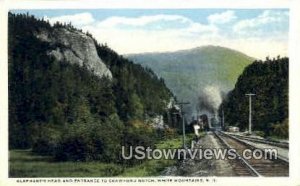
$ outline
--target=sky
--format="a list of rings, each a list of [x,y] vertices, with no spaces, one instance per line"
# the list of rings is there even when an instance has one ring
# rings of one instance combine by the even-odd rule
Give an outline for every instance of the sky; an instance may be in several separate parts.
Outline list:
[[[44,18],[53,24],[57,21],[64,22],[71,22],[74,26],[90,33],[101,43],[105,43],[114,50],[121,54],[173,51],[192,48],[209,45],[214,45],[226,47],[240,51],[252,57],[263,59],[267,57],[288,56],[289,11],[286,9],[97,9],[93,10],[89,9],[78,10],[60,9],[58,10],[15,10],[11,12],[19,13],[28,12],[39,18]]]

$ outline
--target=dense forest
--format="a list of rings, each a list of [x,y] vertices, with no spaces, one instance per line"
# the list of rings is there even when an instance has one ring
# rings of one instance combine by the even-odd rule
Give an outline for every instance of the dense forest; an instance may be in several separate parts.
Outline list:
[[[34,34],[41,29],[51,32],[59,26],[69,30],[81,31],[68,24],[57,23],[52,26],[46,21],[38,19],[28,14],[15,14],[9,13],[9,125],[9,149],[26,149],[31,148],[33,152],[46,155],[51,155],[60,161],[68,160],[79,161],[95,160],[115,162],[120,162],[120,146],[139,145],[152,146],[156,139],[174,135],[172,128],[162,132],[145,123],[145,119],[159,115],[167,115],[167,105],[173,96],[162,79],[156,76],[151,69],[133,63],[115,52],[107,46],[99,43],[94,39],[98,55],[112,72],[112,79],[97,76],[86,68],[78,65],[56,60],[46,53],[53,46],[36,38]],[[87,36],[92,37],[88,32]]]
[[[271,59],[267,58],[266,61],[257,61],[245,68],[244,72],[239,77],[234,89],[230,92],[220,107],[220,113],[222,109],[224,109],[225,117],[225,124],[238,126],[243,130],[248,130],[249,102],[248,97],[244,94],[253,93],[256,95],[252,97],[253,130],[260,131],[266,136],[277,136],[287,138],[288,136],[288,62],[288,58],[280,58],[279,55],[277,59]]]

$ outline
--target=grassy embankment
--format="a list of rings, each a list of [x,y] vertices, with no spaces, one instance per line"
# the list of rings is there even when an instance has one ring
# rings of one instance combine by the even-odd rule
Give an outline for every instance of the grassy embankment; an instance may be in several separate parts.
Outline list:
[[[10,160],[9,173],[10,177],[109,177],[113,176],[128,177],[136,177],[155,176],[159,175],[162,170],[167,167],[176,164],[177,160],[167,160],[163,159],[159,160],[147,160],[141,164],[130,167],[124,167],[120,164],[108,163],[104,163],[95,161],[91,162],[54,162],[51,157],[43,156],[39,156],[34,154],[29,150],[11,150],[9,156],[10,154]],[[182,144],[181,136],[173,139],[161,141],[160,143],[157,143],[156,147],[160,149],[169,148],[180,148]],[[192,139],[193,135],[189,134],[187,138],[188,143]]]

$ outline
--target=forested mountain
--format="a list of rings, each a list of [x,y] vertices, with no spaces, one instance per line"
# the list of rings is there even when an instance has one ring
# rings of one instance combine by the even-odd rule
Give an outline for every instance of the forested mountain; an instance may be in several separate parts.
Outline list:
[[[149,53],[128,55],[129,59],[131,59],[135,62],[141,64],[146,67],[150,67],[156,74],[165,79],[166,84],[173,92],[179,100],[183,99],[192,103],[187,109],[190,115],[195,115],[197,111],[196,108],[199,107],[199,98],[206,96],[203,90],[213,88],[214,90],[218,90],[220,95],[222,91],[226,94],[229,90],[233,89],[237,79],[247,65],[254,61],[254,59],[240,52],[227,48],[216,46],[205,46],[192,49],[172,52],[153,53]],[[199,108],[203,110],[208,108]]]
[[[157,77],[151,69],[142,67],[121,56],[105,45],[100,44],[88,33],[84,33],[71,25],[58,23],[52,26],[46,21],[37,19],[30,15],[9,13],[9,35],[8,39],[9,55],[9,149],[20,148],[24,149],[31,148],[35,153],[52,155],[58,160],[69,160],[84,161],[88,160],[119,161],[121,145],[153,145],[157,135],[155,129],[144,122],[146,118],[162,115],[167,111],[167,106],[173,96],[161,78]]]
[[[223,102],[220,108],[224,109],[226,124],[239,126],[243,130],[248,129],[249,100],[244,94],[251,93],[255,94],[252,99],[253,126],[253,130],[263,131],[267,135],[276,135],[282,137],[288,137],[288,58],[278,58],[276,59],[268,59],[264,62],[260,61],[256,61],[252,64],[245,68],[244,72],[239,77],[234,89],[229,93],[227,97]]]

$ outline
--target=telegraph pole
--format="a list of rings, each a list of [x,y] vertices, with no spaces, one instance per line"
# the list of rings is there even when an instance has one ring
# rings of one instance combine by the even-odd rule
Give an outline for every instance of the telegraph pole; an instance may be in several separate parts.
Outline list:
[[[183,135],[182,139],[183,147],[186,148],[186,145],[185,140],[186,142],[185,135],[185,125],[184,118],[183,105],[186,105],[191,103],[189,102],[185,102],[181,101],[183,102],[177,102],[178,105],[180,105],[180,111],[182,119],[182,125]]]
[[[252,99],[250,98],[256,94],[250,93],[248,94],[244,94],[247,96],[249,96],[249,134],[253,133],[252,132]]]

